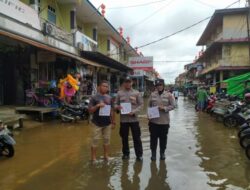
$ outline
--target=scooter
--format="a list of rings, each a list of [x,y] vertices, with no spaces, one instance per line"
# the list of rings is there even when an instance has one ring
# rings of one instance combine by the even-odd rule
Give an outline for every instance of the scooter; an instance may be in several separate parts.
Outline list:
[[[64,103],[62,105],[62,110],[60,114],[62,122],[69,122],[76,121],[81,119],[84,120],[88,120],[90,115],[88,111],[88,107],[89,101],[90,100],[86,99],[84,101],[77,105],[75,105]]]
[[[212,110],[214,106],[217,99],[215,96],[212,96],[209,98],[208,105],[206,108],[207,113],[211,113]]]
[[[249,111],[246,107],[246,104],[244,104],[241,102],[237,102],[233,104],[231,109],[229,109],[227,114],[225,115],[224,116],[224,121],[223,119],[224,126],[229,127],[235,127],[239,125],[241,125],[245,123],[248,118],[249,120]]]
[[[9,158],[14,156],[15,150],[14,151],[14,146],[16,143],[14,139],[11,137],[13,136],[11,132],[8,130],[7,126],[5,126],[0,120],[0,156],[2,156],[9,157]]]

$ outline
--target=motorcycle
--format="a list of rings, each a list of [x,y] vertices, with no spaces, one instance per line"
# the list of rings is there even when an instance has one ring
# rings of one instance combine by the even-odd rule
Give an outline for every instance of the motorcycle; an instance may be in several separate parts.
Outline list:
[[[13,136],[11,132],[8,130],[7,126],[5,126],[1,121],[0,126],[0,156],[2,156],[9,157],[9,158],[14,156],[15,151],[14,150],[14,146],[16,143],[14,139],[11,137]]]
[[[232,105],[231,109],[229,109],[227,114],[224,117],[224,118],[223,122],[226,127],[236,127],[236,126],[244,124],[248,118],[249,111],[246,107],[246,104],[244,104],[241,102],[236,102]]]
[[[212,110],[214,106],[217,99],[216,96],[212,96],[209,98],[208,105],[206,108],[207,113],[211,113]]]
[[[86,99],[85,100],[77,105],[75,105],[64,103],[62,105],[62,110],[60,114],[61,120],[64,122],[69,122],[76,121],[81,119],[84,120],[88,120],[90,115],[88,111],[88,107],[89,101],[90,100]]]

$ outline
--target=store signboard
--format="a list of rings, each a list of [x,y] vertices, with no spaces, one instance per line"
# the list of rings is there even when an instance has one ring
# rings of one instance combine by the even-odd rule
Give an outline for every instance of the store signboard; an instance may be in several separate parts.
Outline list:
[[[153,69],[153,57],[151,56],[147,56],[149,57],[130,57],[129,60],[128,66],[134,69],[142,70],[147,71],[152,71]]]
[[[31,25],[34,28],[41,30],[40,20],[37,12],[33,9],[27,5],[19,1],[15,0],[0,0],[0,13],[19,21],[25,24]]]

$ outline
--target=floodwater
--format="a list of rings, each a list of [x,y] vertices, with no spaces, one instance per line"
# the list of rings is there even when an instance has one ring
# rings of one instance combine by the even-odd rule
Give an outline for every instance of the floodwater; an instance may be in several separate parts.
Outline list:
[[[139,189],[156,190],[166,189],[181,190],[238,189],[250,189],[250,161],[246,157],[238,142],[236,129],[230,129],[226,128],[208,115],[204,113],[199,114],[195,112],[193,104],[187,100],[180,98],[177,108],[171,112],[171,126],[168,137],[167,159],[163,161],[150,162],[149,136],[147,124],[147,120],[142,113],[141,119],[142,137],[144,154],[143,157],[143,162],[136,162],[131,140],[131,155],[129,160],[125,161],[121,160],[121,144],[118,125],[112,132],[111,147],[111,159],[107,162],[103,160],[101,141],[98,151],[98,159],[96,163],[90,163],[90,127],[86,122],[82,122],[69,124],[63,124],[59,122],[46,122],[43,126],[15,131],[15,138],[17,142],[16,148],[16,155],[10,159],[0,158],[0,190],[77,190],[88,189],[92,190],[105,189],[130,189],[135,190]]]

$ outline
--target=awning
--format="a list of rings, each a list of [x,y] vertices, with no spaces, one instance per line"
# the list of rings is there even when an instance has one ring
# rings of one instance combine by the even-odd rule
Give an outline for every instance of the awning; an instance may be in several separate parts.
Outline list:
[[[29,39],[6,31],[4,31],[0,29],[0,35],[3,35],[11,38],[34,46],[51,52],[69,57],[70,57],[79,61],[86,64],[98,67],[106,67],[104,66],[89,60],[82,58],[78,56],[64,51],[47,45],[40,42]]]
[[[82,51],[81,53],[82,57],[83,57],[90,60],[97,62],[103,65],[120,71],[127,72],[132,70],[133,69],[129,67],[109,57],[98,52]]]

